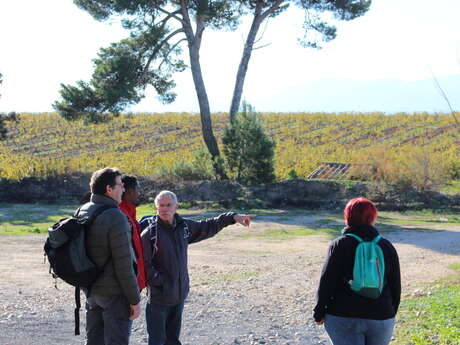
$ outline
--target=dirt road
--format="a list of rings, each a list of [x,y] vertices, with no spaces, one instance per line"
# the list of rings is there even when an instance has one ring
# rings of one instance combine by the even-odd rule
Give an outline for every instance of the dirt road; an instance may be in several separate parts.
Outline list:
[[[286,219],[271,217],[260,218],[250,229],[235,225],[224,230],[214,238],[191,246],[189,253],[189,262],[191,281],[191,292],[185,307],[182,337],[183,345],[276,344],[289,345],[329,344],[323,328],[315,326],[311,318],[315,292],[321,268],[330,238],[325,235],[300,236],[293,239],[277,239],[247,235],[258,234],[282,227],[286,232],[307,221],[304,216],[293,216]],[[0,345],[68,345],[84,343],[84,336],[73,336],[73,316],[74,300],[72,288],[59,281],[57,291],[48,272],[48,264],[44,264],[42,247],[45,235],[0,237]],[[430,282],[447,273],[449,263],[460,263],[460,226],[434,224],[428,229],[413,228],[401,225],[398,230],[383,234],[395,244],[400,256],[404,294],[411,294],[422,282]],[[134,323],[131,344],[146,344],[146,331],[143,317]],[[84,335],[84,310],[81,310],[81,330]]]

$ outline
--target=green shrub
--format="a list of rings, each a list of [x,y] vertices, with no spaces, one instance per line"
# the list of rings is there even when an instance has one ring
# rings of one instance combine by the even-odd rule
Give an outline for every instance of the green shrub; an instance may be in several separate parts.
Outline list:
[[[298,177],[298,175],[295,169],[291,169],[290,171],[289,169],[288,175],[288,179],[297,179]]]
[[[243,102],[242,107],[243,111],[237,114],[228,127],[225,128],[223,139],[223,151],[230,176],[242,183],[255,184],[272,182],[275,180],[274,167],[274,150],[275,144],[264,132],[260,118],[249,104]]]

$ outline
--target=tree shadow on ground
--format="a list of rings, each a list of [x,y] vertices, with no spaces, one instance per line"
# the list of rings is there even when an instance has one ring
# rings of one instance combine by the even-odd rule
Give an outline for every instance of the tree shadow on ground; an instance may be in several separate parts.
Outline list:
[[[387,238],[393,243],[397,243],[410,244],[422,248],[442,253],[453,255],[460,255],[460,225],[457,223],[444,223],[410,218],[406,220],[382,216],[378,218],[376,227],[383,237]],[[256,219],[258,221],[267,221],[278,224],[281,226],[290,225],[303,227],[313,230],[317,230],[319,234],[325,235],[331,240],[339,236],[344,224],[341,218],[341,212],[327,211],[321,211],[305,212],[305,216],[298,216],[298,213],[287,212],[274,215],[264,215]],[[394,222],[407,222],[407,224],[394,224]]]
[[[398,230],[392,230],[387,236],[383,233],[384,237],[387,237],[393,243],[407,244],[437,252],[452,255],[460,255],[460,231],[451,230],[447,229],[443,230],[425,228],[421,227],[411,227],[397,226]]]
[[[45,233],[49,227],[62,218],[72,215],[76,209],[75,205],[69,206],[62,205],[57,207],[56,205],[15,204],[0,204],[0,234],[12,234]]]

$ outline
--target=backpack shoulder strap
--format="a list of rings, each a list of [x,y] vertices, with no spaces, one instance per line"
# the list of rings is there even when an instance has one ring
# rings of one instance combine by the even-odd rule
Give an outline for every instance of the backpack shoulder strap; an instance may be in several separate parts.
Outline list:
[[[358,240],[359,243],[364,242],[360,237],[354,234],[350,233],[346,233],[343,235],[355,238],[357,240]]]
[[[184,225],[183,229],[184,235],[183,235],[185,239],[189,239],[191,235],[191,233],[188,226],[186,221],[184,219]]]
[[[152,218],[148,219],[148,224],[147,228],[149,232],[150,239],[150,243],[152,248],[152,260],[154,259],[153,258],[156,254],[158,250],[157,244],[158,240],[158,228],[157,224],[158,220],[155,216],[152,216]]]
[[[91,216],[84,220],[83,219],[83,224],[87,226],[91,226],[91,225],[97,217],[105,211],[112,208],[117,208],[116,206],[110,205],[103,205],[99,207],[91,214]],[[79,208],[78,212],[80,210]]]
[[[84,205],[84,204],[82,205],[74,212],[73,217],[78,218],[79,216],[80,211],[81,209]]]
[[[375,237],[372,241],[375,245],[376,244],[382,239],[381,235],[379,235]]]
[[[77,286],[75,288],[75,298],[76,308],[74,309],[75,327],[74,331],[75,335],[80,335],[80,318],[79,314],[81,306],[80,293],[80,288],[81,287]]]

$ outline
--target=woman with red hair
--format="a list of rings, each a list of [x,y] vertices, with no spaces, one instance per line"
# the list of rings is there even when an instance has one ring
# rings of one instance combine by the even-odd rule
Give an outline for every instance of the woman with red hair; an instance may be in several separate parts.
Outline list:
[[[317,294],[317,303],[314,309],[314,319],[318,325],[324,324],[333,345],[387,345],[391,339],[396,315],[400,301],[401,289],[399,259],[394,246],[385,238],[375,239],[380,235],[374,226],[377,216],[377,209],[371,201],[363,197],[359,197],[349,201],[344,210],[344,218],[346,226],[342,231],[343,235],[333,241],[330,245],[327,258],[323,268]],[[362,296],[353,290],[350,283],[353,279],[353,271],[355,259],[355,252],[360,242],[354,236],[358,237],[367,242],[376,239],[378,245],[381,249],[384,257],[384,274],[383,287],[380,295],[374,298]]]

